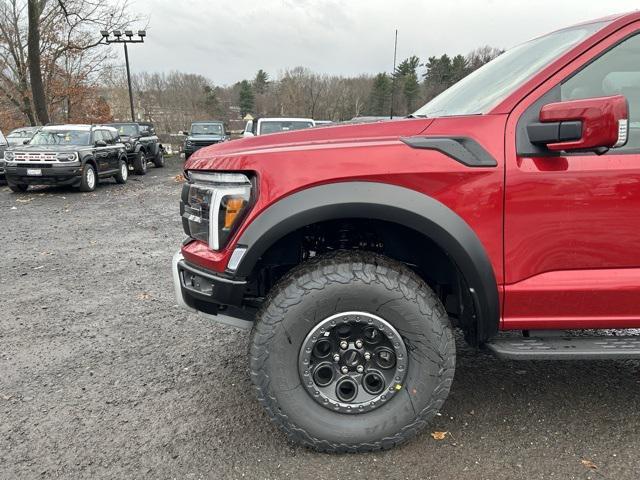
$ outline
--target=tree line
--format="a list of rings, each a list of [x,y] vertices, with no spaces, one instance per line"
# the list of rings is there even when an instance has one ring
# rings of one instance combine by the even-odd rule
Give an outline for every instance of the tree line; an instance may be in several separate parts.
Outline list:
[[[348,77],[317,73],[301,66],[281,71],[273,77],[261,68],[252,79],[245,79],[228,86],[217,86],[204,76],[180,72],[135,74],[133,81],[135,98],[138,112],[144,119],[155,122],[161,131],[174,132],[185,129],[192,120],[215,119],[223,120],[233,128],[241,126],[244,115],[261,116],[293,116],[336,121],[343,121],[359,116],[404,116],[413,112],[433,97],[500,54],[502,50],[486,46],[474,50],[467,54],[432,56],[422,60],[414,55],[401,61],[394,72]],[[112,111],[116,117],[127,118],[125,78],[121,77],[112,83],[105,95],[120,106]]]

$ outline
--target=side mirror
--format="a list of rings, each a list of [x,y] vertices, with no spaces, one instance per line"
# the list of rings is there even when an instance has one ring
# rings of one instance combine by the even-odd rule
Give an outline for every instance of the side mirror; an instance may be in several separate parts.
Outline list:
[[[185,131],[181,131],[180,133],[185,136],[189,136],[189,132]]]
[[[107,145],[107,143],[103,140],[98,140],[95,142],[95,146],[98,147],[106,147]]]
[[[542,107],[539,118],[540,123],[534,123],[527,126],[527,131],[530,141],[535,144],[544,145],[551,151],[591,151],[602,154],[610,149],[624,146],[628,138],[628,104],[626,98],[622,95],[566,101],[548,104]]]
[[[25,145],[29,144],[30,140],[31,139],[26,139],[21,142]]]

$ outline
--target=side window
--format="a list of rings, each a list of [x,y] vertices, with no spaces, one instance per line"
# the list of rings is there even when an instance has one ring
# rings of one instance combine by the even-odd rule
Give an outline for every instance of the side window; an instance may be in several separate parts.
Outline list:
[[[561,100],[572,100],[615,95],[620,94],[625,96],[629,104],[630,127],[628,144],[619,150],[640,150],[640,34],[636,34],[620,43],[596,59],[570,78],[561,84]]]
[[[105,130],[103,133],[104,137],[105,135],[105,140],[108,145],[114,145],[115,143],[115,133],[110,130]]]

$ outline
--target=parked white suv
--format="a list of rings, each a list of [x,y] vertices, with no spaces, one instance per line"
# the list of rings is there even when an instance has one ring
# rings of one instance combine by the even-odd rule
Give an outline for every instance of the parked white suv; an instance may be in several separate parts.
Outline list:
[[[249,137],[266,134],[304,129],[314,127],[316,122],[312,119],[304,118],[266,118],[258,118],[253,120],[249,120],[246,125],[243,134],[244,137]]]

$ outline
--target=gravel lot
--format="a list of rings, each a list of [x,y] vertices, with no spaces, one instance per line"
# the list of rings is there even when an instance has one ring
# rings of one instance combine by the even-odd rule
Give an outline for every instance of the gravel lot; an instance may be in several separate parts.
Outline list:
[[[634,479],[640,476],[639,362],[584,362],[580,363],[502,362],[459,345],[457,372],[449,401],[429,430],[404,447],[387,452],[359,455],[326,455],[290,445],[268,419],[254,399],[247,368],[248,332],[215,324],[177,309],[173,297],[169,262],[183,237],[178,213],[180,161],[172,158],[165,169],[150,169],[146,177],[132,177],[124,187],[108,180],[93,193],[81,194],[69,189],[45,188],[17,196],[0,186],[0,452],[0,478],[282,478],[353,479],[357,478],[528,479]],[[433,439],[431,432],[448,432],[443,440]]]

